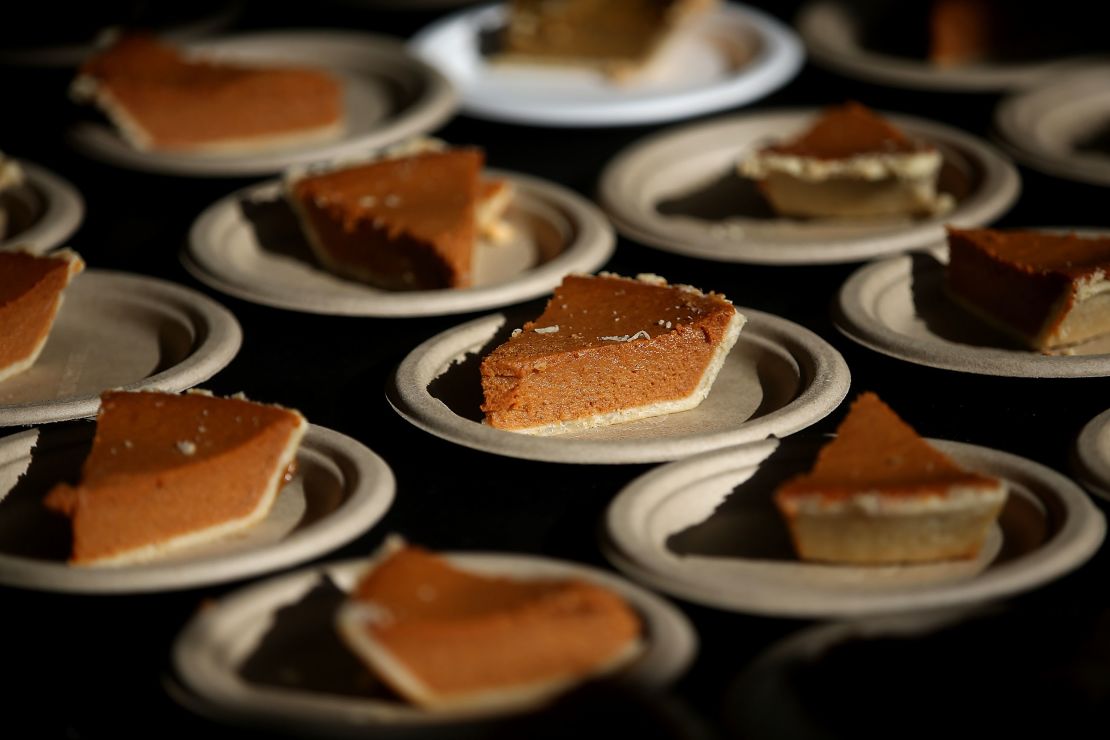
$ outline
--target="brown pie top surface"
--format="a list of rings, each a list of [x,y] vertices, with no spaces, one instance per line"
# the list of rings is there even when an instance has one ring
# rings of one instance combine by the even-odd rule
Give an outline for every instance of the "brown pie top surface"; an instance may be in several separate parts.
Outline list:
[[[125,35],[113,46],[84,62],[79,75],[94,79],[149,137],[156,148],[184,148],[211,142],[289,135],[337,124],[343,117],[342,89],[334,77],[320,70],[291,66],[257,66],[187,57],[176,49],[144,34]]]
[[[986,476],[966,471],[922,438],[873,393],[867,392],[859,396],[838,428],[834,439],[821,448],[812,471],[789,480],[777,490],[776,497],[783,499],[815,495],[832,500],[849,498],[858,493],[869,492],[891,495],[943,495],[953,486],[986,486],[995,484],[995,480]]]
[[[764,151],[777,154],[785,154],[818,159],[842,159],[860,155],[880,153],[908,153],[924,151],[931,149],[928,145],[910,138],[883,118],[859,103],[850,102],[843,105],[825,109],[804,133],[795,139],[768,147]]]
[[[1082,237],[1076,234],[1054,234],[1036,231],[979,229],[957,229],[948,227],[949,238],[961,241],[997,262],[1007,264],[1029,274],[1061,274],[1073,279],[1090,275],[1099,270],[1110,270],[1110,237]]]

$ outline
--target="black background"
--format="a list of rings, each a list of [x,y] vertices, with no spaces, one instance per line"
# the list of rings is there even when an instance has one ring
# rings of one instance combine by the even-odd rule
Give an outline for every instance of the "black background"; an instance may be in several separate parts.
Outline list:
[[[78,113],[65,98],[71,71],[1,68],[0,146],[10,155],[40,163],[72,181],[86,198],[87,218],[69,243],[94,267],[158,276],[199,289],[233,310],[244,330],[244,346],[234,361],[203,387],[297,407],[313,422],[359,439],[387,460],[397,476],[397,499],[382,523],[326,560],[366,556],[392,531],[435,549],[532,552],[609,568],[596,547],[599,518],[616,491],[651,466],[575,466],[519,461],[457,447],[407,425],[386,403],[382,390],[395,367],[417,343],[473,315],[398,320],[315,316],[262,307],[215,293],[190,277],[177,261],[190,225],[202,208],[253,180],[172,178],[120,170],[85,159],[65,146],[64,131]],[[1002,605],[1001,611],[927,639],[849,646],[799,673],[795,685],[822,729],[834,736],[911,736],[1033,730],[1064,736],[1106,737],[1110,713],[1110,579],[1104,551],[1075,573]],[[282,731],[221,727],[179,709],[162,691],[171,642],[183,624],[205,603],[242,583],[166,594],[123,596],[70,596],[0,588],[0,736],[58,738],[174,737],[265,737]],[[829,322],[830,300],[857,265],[774,267],[710,263],[660,252],[621,238],[607,269],[623,274],[650,272],[723,293],[739,304],[786,317],[818,333],[842,352],[854,376],[851,396],[874,389],[922,434],[1006,450],[1068,473],[1070,452],[1081,426],[1110,405],[1110,379],[1040,380],[974,376],[920,367],[870,352],[841,336]],[[730,736],[727,689],[761,649],[811,622],[750,617],[679,603],[698,629],[702,649],[690,672],[666,696],[648,699],[605,693],[563,703],[532,723],[449,730],[514,737],[557,737],[594,730],[623,737]],[[626,145],[668,125],[581,130],[507,125],[458,116],[436,133],[452,143],[481,145],[490,166],[537,175],[592,197],[603,165]],[[998,95],[901,91],[842,78],[808,63],[793,83],[743,110],[822,105],[854,99],[874,107],[934,119],[987,138]],[[279,28],[340,28],[407,37],[440,14],[434,11],[363,9],[354,4],[320,2],[291,4],[246,3],[232,30]],[[1022,167],[1022,196],[997,225],[1106,227],[1105,189],[1050,177]],[[786,21],[793,17],[794,3],[757,3]],[[811,435],[832,431],[844,408],[803,433]]]

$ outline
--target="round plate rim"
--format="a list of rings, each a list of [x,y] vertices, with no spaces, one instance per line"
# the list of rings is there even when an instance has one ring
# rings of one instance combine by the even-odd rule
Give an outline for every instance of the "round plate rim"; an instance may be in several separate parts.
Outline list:
[[[886,230],[877,236],[854,235],[791,245],[769,239],[728,242],[722,249],[704,248],[698,242],[714,241],[711,234],[687,237],[653,228],[653,217],[639,208],[621,193],[622,181],[644,161],[687,139],[766,119],[811,119],[819,113],[818,108],[790,107],[748,112],[696,122],[658,132],[634,142],[620,151],[605,165],[598,182],[598,200],[621,234],[633,240],[664,251],[716,262],[779,265],[848,263],[925,247],[943,242],[945,223],[966,227],[986,225],[1003,214],[1016,202],[1021,190],[1021,180],[1017,169],[1006,157],[987,142],[966,132],[939,122],[894,112],[878,111],[884,116],[909,132],[968,153],[984,173],[981,185],[944,217],[911,224],[897,231]]]
[[[242,330],[235,316],[221,304],[190,288],[154,277],[130,273],[90,268],[75,279],[106,284],[101,290],[128,290],[142,293],[157,300],[187,307],[193,327],[203,338],[183,361],[152,375],[118,386],[123,390],[155,390],[177,392],[191,388],[209,379],[229,364],[239,351],[242,343]],[[40,401],[0,406],[0,428],[7,426],[24,426],[77,419],[95,415],[99,407],[99,393],[50,401]]]
[[[833,323],[840,332],[850,339],[876,352],[918,365],[966,373],[1004,377],[1070,378],[1102,377],[1110,375],[1110,354],[1065,356],[1040,355],[1032,351],[963,345],[939,338],[925,342],[907,341],[908,337],[871,318],[860,296],[872,281],[884,280],[884,285],[894,284],[912,268],[912,255],[896,255],[863,266],[850,275],[838,291],[833,310]]]
[[[277,543],[235,553],[209,556],[190,560],[174,560],[108,568],[76,568],[62,563],[44,562],[17,556],[0,555],[0,581],[6,585],[51,592],[96,594],[168,591],[218,584],[274,571],[315,558],[349,543],[377,524],[389,509],[395,496],[395,478],[387,463],[379,456],[357,440],[330,429],[310,424],[300,445],[342,464],[349,484],[349,494],[340,506],[327,517],[293,533]],[[0,440],[0,451],[39,431],[33,428]]]
[[[869,51],[857,45],[846,56],[837,45],[829,43],[818,28],[831,21],[843,25],[852,23],[852,14],[843,0],[808,0],[797,12],[794,22],[810,56],[822,66],[851,78],[892,87],[942,92],[995,92],[1024,87],[1083,62],[1083,57],[1064,57],[1038,62],[981,65],[938,70],[926,61]]]
[[[741,18],[758,34],[766,47],[739,72],[721,83],[691,90],[628,101],[617,100],[609,104],[588,103],[572,104],[562,101],[538,109],[520,108],[509,102],[492,102],[468,97],[464,84],[459,83],[463,112],[474,117],[516,124],[568,127],[615,126],[660,123],[707,113],[756,101],[788,83],[801,69],[805,57],[803,46],[790,27],[773,17],[750,6],[730,2],[721,5],[716,12],[729,13]],[[503,4],[494,3],[458,11],[431,23],[415,35],[409,43],[411,49],[431,64],[435,64],[426,48],[434,44],[439,37],[458,28],[476,28],[488,21],[495,21],[503,17]]]
[[[813,377],[793,401],[753,422],[750,426],[702,436],[650,440],[594,440],[587,438],[540,437],[495,429],[458,416],[429,393],[422,377],[431,373],[438,357],[450,358],[468,350],[466,336],[488,329],[491,337],[508,318],[502,313],[481,317],[439,333],[417,347],[400,363],[386,390],[387,401],[402,418],[422,430],[454,444],[509,457],[547,462],[587,464],[616,464],[661,462],[776,434],[784,436],[816,423],[836,409],[847,394],[851,381],[850,369],[838,351],[815,333],[786,319],[742,306],[736,308],[748,318],[737,343],[743,342],[754,334],[786,350]]]
[[[67,179],[36,163],[19,158],[18,163],[25,173],[25,186],[29,186],[41,195],[45,209],[30,227],[0,241],[0,251],[15,248],[25,249],[34,254],[43,254],[60,245],[72,236],[82,222],[85,214],[85,202],[79,191]]]
[[[345,30],[275,30],[239,33],[214,39],[197,40],[185,44],[186,48],[216,49],[230,47],[239,42],[279,44],[289,39],[326,44],[330,41],[363,46],[368,57],[388,55],[399,65],[403,62],[407,73],[418,76],[424,81],[426,87],[418,99],[369,131],[355,132],[341,139],[278,150],[221,157],[141,151],[130,146],[109,122],[85,122],[74,125],[67,133],[68,143],[83,154],[107,164],[131,170],[164,175],[194,177],[238,177],[272,175],[290,166],[324,160],[355,152],[387,146],[413,136],[436,129],[450,118],[458,107],[458,94],[451,82],[435,68],[408,52],[403,41],[385,35]],[[110,137],[110,147],[99,143],[104,136]]]
[[[1076,440],[1075,450],[1077,467],[1082,482],[1087,489],[1105,500],[1110,501],[1110,455],[1101,451],[1098,443],[1102,437],[1110,435],[1110,408],[1090,420],[1082,429]]]
[[[668,493],[688,483],[742,467],[757,466],[781,445],[813,444],[812,440],[771,440],[713,451],[655,468],[632,481],[613,498],[605,514],[602,551],[613,565],[635,579],[680,599],[728,611],[790,618],[842,618],[984,602],[1035,588],[1080,566],[1096,553],[1106,534],[1106,519],[1076,483],[1042,464],[1014,454],[977,445],[946,440],[932,439],[926,440],[944,453],[976,457],[1033,479],[1056,494],[1057,500],[1069,514],[1059,529],[1037,551],[1030,564],[1028,556],[968,579],[951,583],[911,586],[870,593],[854,591],[838,601],[831,588],[823,591],[819,599],[779,606],[694,582],[666,565],[668,559],[657,556],[657,549],[626,524],[639,498],[661,491]]]
[[[491,168],[483,171],[486,175],[507,179],[520,191],[556,206],[570,218],[576,228],[576,238],[555,258],[520,274],[519,278],[488,286],[454,290],[418,291],[389,293],[385,291],[368,292],[366,300],[357,302],[344,299],[330,304],[304,300],[302,294],[274,295],[256,292],[249,286],[224,278],[215,272],[196,255],[204,249],[202,245],[219,220],[241,197],[279,187],[281,181],[271,180],[244,187],[216,201],[199,214],[190,229],[188,243],[181,255],[182,265],[199,281],[221,292],[256,304],[313,314],[379,317],[415,317],[445,315],[491,309],[532,299],[549,293],[568,272],[592,272],[606,263],[615,249],[616,237],[608,219],[593,203],[566,187],[534,176]]]
[[[256,611],[258,602],[266,602],[268,608],[282,605],[282,597],[295,590],[300,593],[321,577],[352,578],[370,563],[366,558],[333,561],[287,573],[244,587],[224,597],[214,606],[195,615],[174,640],[171,657],[175,677],[201,706],[223,717],[245,721],[273,721],[275,704],[266,701],[267,693],[286,693],[278,689],[253,693],[241,678],[224,676],[221,687],[205,690],[204,683],[215,669],[207,652],[214,648],[204,634],[223,618],[246,611]],[[497,571],[499,565],[511,572],[580,577],[616,591],[641,612],[648,626],[658,629],[660,638],[648,641],[645,655],[665,664],[652,675],[639,675],[636,682],[656,688],[672,683],[688,669],[698,649],[698,635],[684,613],[661,596],[620,574],[589,565],[537,555],[499,552],[449,552],[442,555],[460,567],[475,566],[484,572]],[[375,708],[379,702],[367,699],[360,711],[347,703],[342,712],[333,707],[315,709],[307,714],[278,705],[281,722],[321,730],[321,716],[331,718],[327,724],[339,728],[362,728],[367,726],[422,727],[515,714],[518,710],[475,713],[422,713],[418,711],[385,714]],[[237,708],[212,697],[213,692],[230,689],[254,699]]]

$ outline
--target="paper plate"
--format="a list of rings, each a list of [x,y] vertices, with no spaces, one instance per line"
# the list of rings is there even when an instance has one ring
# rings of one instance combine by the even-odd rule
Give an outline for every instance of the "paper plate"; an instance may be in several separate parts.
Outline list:
[[[20,159],[19,164],[25,175],[24,184],[0,195],[0,206],[7,211],[8,222],[4,237],[0,242],[0,251],[19,248],[38,254],[43,254],[62,244],[76,231],[84,216],[84,202],[79,192],[68,182],[59,176],[40,166]]]
[[[595,206],[573,192],[549,182],[522,175],[492,170],[487,175],[508,179],[516,189],[505,218],[514,228],[514,236],[505,244],[478,243],[474,263],[475,286],[461,290],[387,291],[341,278],[323,270],[312,253],[290,208],[283,202],[281,183],[268,182],[233,193],[205,210],[192,226],[185,265],[199,280],[220,291],[256,303],[312,313],[376,316],[421,316],[475,311],[520,302],[550,293],[568,272],[591,272],[603,266],[613,251],[615,236],[606,218]]]
[[[924,58],[914,58],[869,48],[864,40],[869,27],[879,26],[888,31],[896,31],[895,6],[876,0],[811,0],[802,7],[796,18],[795,25],[806,45],[807,51],[815,62],[839,73],[868,82],[903,88],[955,92],[988,92],[1019,88],[1046,81],[1081,61],[1067,58],[1004,62],[987,62],[949,67],[937,67]]]
[[[382,517],[394,499],[394,475],[381,458],[351,438],[315,425],[308,429],[297,454],[297,475],[282,488],[268,517],[250,529],[147,564],[78,567],[67,565],[71,537],[65,519],[45,509],[41,499],[56,482],[75,479],[90,445],[94,425],[33,429],[0,439],[0,551],[0,584],[40,590],[82,593],[110,593],[172,590],[220,583],[277,570],[318,557],[359,537]]]
[[[736,173],[737,162],[749,151],[802,132],[820,112],[810,109],[751,113],[694,124],[653,135],[623,151],[604,168],[599,185],[600,202],[613,219],[619,231],[627,237],[665,251],[716,261],[770,264],[812,264],[849,262],[943,243],[946,223],[964,227],[986,225],[1006,211],[1017,198],[1021,184],[1016,169],[995,149],[979,139],[942,124],[890,113],[882,113],[909,135],[933,143],[945,157],[938,187],[956,197],[956,208],[941,216],[922,218],[856,219],[798,219],[778,217],[770,211],[754,183]]]
[[[1093,418],[1083,429],[1076,442],[1076,467],[1081,481],[1087,489],[1105,499],[1110,500],[1110,409]]]
[[[69,133],[70,142],[84,154],[117,166],[162,174],[207,177],[276,174],[291,165],[322,160],[384,146],[436,129],[454,113],[458,98],[447,80],[432,68],[409,54],[401,43],[389,38],[353,32],[327,31],[300,31],[296,32],[262,32],[187,45],[189,49],[218,59],[254,63],[293,63],[317,66],[335,73],[343,84],[347,116],[345,132],[336,140],[259,153],[237,154],[187,154],[133,149],[108,122],[78,124]]]
[[[228,310],[194,290],[152,278],[90,268],[75,278],[64,294],[64,300],[43,351],[31,368],[0,383],[0,427],[46,423],[92,416],[98,411],[100,393],[106,389],[182,391],[205,381],[225,367],[237,354],[243,337],[238,323]]]
[[[617,567],[635,579],[674,596],[726,610],[782,617],[828,618],[969,604],[1004,597],[1037,587],[1078,567],[1097,551],[1105,533],[1105,518],[1073,482],[1048,468],[1012,454],[961,443],[929,440],[963,467],[1003,478],[1009,483],[1009,498],[978,559],[927,564],[864,567],[807,563],[798,560],[770,495],[787,477],[809,470],[820,444],[810,440],[768,441],[720,450],[657,468],[632,482],[612,501],[606,516],[606,554]]]
[[[428,713],[387,695],[335,636],[335,611],[368,562],[355,559],[295,572],[240,590],[197,614],[178,637],[173,650],[173,663],[178,678],[191,695],[194,708],[220,721],[269,726],[309,734],[361,731],[386,732],[391,728],[416,728],[488,717],[489,713],[453,711]],[[531,556],[469,553],[446,556],[457,567],[484,573],[525,578],[581,578],[604,586],[624,597],[639,614],[645,624],[645,648],[639,657],[613,677],[640,689],[659,690],[676,680],[692,661],[697,645],[696,633],[681,612],[657,596],[614,575],[578,564]]]
[[[846,336],[875,351],[921,365],[977,374],[1016,377],[1098,377],[1110,375],[1110,337],[1101,337],[1076,346],[1070,355],[1048,355],[1024,348],[968,313],[949,298],[944,291],[944,264],[933,254],[921,253],[890,258],[861,267],[842,285],[834,309],[834,323]]]
[[[462,11],[436,22],[416,35],[409,44],[414,51],[449,77],[460,90],[464,112],[477,117],[506,122],[556,126],[611,126],[652,123],[683,118],[741,105],[763,97],[792,79],[804,61],[801,46],[792,31],[771,17],[741,4],[722,3],[666,47],[638,81],[614,82],[598,72],[582,69],[501,63],[484,49],[496,44],[507,17],[506,5],[493,5]]]
[[[599,464],[659,462],[739,443],[763,439],[770,435],[784,436],[813,424],[832,412],[846,395],[851,375],[841,355],[817,335],[787,320],[747,308],[736,307],[748,320],[706,399],[697,407],[688,411],[556,436],[536,436],[495,429],[482,424],[480,365],[481,357],[508,339],[510,332],[532,316],[496,314],[469,322],[434,337],[413,350],[400,365],[386,394],[394,409],[410,423],[434,435],[463,446],[512,457],[553,462]]]
[[[996,110],[995,126],[1008,150],[1022,163],[1052,175],[1102,186],[1110,185],[1110,64],[1078,67],[1056,76],[1032,89],[1016,94],[1002,102]]]

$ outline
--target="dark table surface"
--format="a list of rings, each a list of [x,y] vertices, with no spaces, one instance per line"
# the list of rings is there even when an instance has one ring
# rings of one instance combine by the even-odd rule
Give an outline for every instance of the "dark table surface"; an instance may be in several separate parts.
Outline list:
[[[120,170],[85,159],[65,146],[63,131],[76,114],[64,97],[70,71],[0,68],[6,96],[0,108],[0,145],[10,155],[39,162],[74,182],[87,201],[86,219],[70,242],[92,266],[156,276],[200,289],[233,311],[245,331],[242,349],[233,362],[203,386],[223,395],[237,392],[298,408],[314,423],[352,435],[387,460],[397,477],[397,498],[381,524],[320,561],[366,556],[392,531],[435,549],[533,553],[610,568],[597,548],[598,521],[614,494],[651,465],[580,466],[514,460],[456,446],[413,428],[390,409],[382,392],[394,368],[417,343],[474,316],[390,319],[319,316],[267,308],[218,294],[189,277],[178,261],[190,224],[203,207],[253,180],[172,178]],[[812,717],[811,732],[844,737],[895,737],[1015,731],[1104,738],[1110,727],[1110,569],[1104,547],[1089,563],[1051,584],[1007,600],[987,614],[928,637],[852,644],[796,673],[789,685]],[[81,738],[152,737],[261,737],[282,733],[282,728],[248,729],[215,724],[179,708],[164,692],[171,642],[198,607],[243,585],[239,583],[169,593],[80,597],[0,587],[0,693],[5,737]],[[780,267],[712,263],[673,255],[621,238],[607,269],[623,274],[650,272],[724,293],[738,304],[780,315],[811,329],[841,351],[852,372],[852,395],[874,389],[922,434],[1006,450],[1070,475],[1070,452],[1081,426],[1110,405],[1110,379],[1015,379],[962,374],[905,363],[864,349],[836,331],[829,318],[830,301],[857,264]],[[729,689],[761,650],[816,622],[748,616],[677,602],[696,627],[702,645],[695,663],[672,690],[656,698],[604,694],[564,703],[531,722],[469,730],[509,737],[559,737],[589,731],[653,737],[775,736],[786,702],[767,702],[763,731],[737,729],[728,719],[743,699]],[[604,164],[623,147],[668,125],[575,130],[507,125],[458,116],[436,133],[450,142],[482,145],[491,166],[547,178],[592,198]],[[743,110],[825,105],[854,98],[873,107],[931,118],[987,138],[998,95],[903,91],[845,79],[808,63],[792,84]],[[434,10],[377,11],[324,2],[292,5],[246,4],[234,27],[241,29],[313,27],[360,29],[406,37],[439,15]],[[1105,189],[1051,177],[1022,167],[1022,196],[997,225],[1106,227]],[[830,433],[843,415],[843,407],[802,434]],[[784,20],[793,16],[794,4],[761,3]]]

